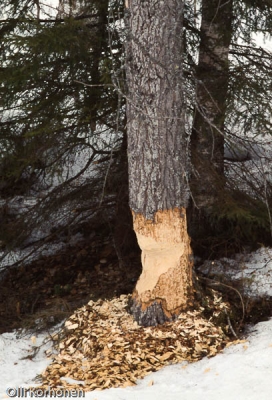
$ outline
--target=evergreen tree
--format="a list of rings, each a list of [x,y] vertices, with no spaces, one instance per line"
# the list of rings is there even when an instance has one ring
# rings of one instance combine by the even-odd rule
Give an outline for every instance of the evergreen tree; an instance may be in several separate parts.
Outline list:
[[[82,3],[68,15],[64,9],[52,12],[50,8],[38,7],[36,1],[23,1],[17,2],[5,0],[1,9],[1,68],[0,72],[1,90],[1,107],[2,113],[0,137],[1,152],[0,169],[1,179],[0,196],[8,201],[14,195],[34,195],[38,192],[45,197],[35,207],[36,211],[21,217],[28,223],[20,230],[30,232],[48,219],[50,215],[64,209],[64,204],[70,203],[66,224],[78,219],[71,210],[77,208],[85,210],[83,219],[91,212],[95,204],[106,205],[113,202],[106,193],[116,194],[116,188],[110,178],[119,168],[119,151],[122,146],[124,126],[124,111],[122,107],[123,101],[112,84],[111,75],[112,70],[119,71],[122,64],[122,42],[116,30],[111,36],[111,47],[108,42],[109,34],[109,24],[123,15],[117,4],[103,0]],[[76,168],[72,168],[75,157],[80,154],[85,154],[81,158],[81,165]],[[15,229],[13,238],[18,244],[26,235],[18,235]],[[2,223],[2,236],[5,236],[5,229]],[[60,181],[56,184],[56,175]]]
[[[196,105],[194,105],[194,96],[190,97],[191,101],[190,108],[194,116],[193,131],[191,136],[192,168],[191,180],[192,202],[189,215],[190,233],[196,239],[208,237],[207,232],[217,236],[225,233],[233,238],[236,234],[238,228],[247,239],[254,236],[252,232],[255,228],[258,236],[262,230],[269,233],[271,200],[271,190],[266,176],[262,174],[261,178],[253,177],[251,172],[255,167],[243,161],[260,156],[253,154],[263,143],[262,135],[271,133],[271,123],[269,113],[271,102],[267,76],[271,75],[271,55],[254,44],[254,34],[258,32],[270,33],[271,19],[271,2],[264,3],[236,1],[222,2],[207,2],[203,0],[200,12],[202,17],[201,30],[198,30],[194,19],[198,17],[189,12],[186,27],[191,34],[186,35],[186,43],[191,55],[187,60],[189,71],[188,76],[196,80]],[[199,55],[198,64],[194,63],[196,43],[198,43]],[[223,160],[227,149],[233,163]],[[259,202],[258,208],[260,212],[256,212],[256,201],[257,197]],[[266,190],[261,189],[260,180],[262,180]],[[264,166],[259,166],[259,172]]]
[[[0,124],[0,196],[4,205],[1,215],[2,227],[1,238],[17,244],[50,217],[53,211],[76,210],[85,212],[69,213],[58,226],[83,221],[98,205],[110,209],[111,214],[116,213],[115,238],[117,245],[123,251],[134,239],[131,229],[131,218],[128,206],[128,183],[126,159],[126,142],[125,95],[123,42],[127,34],[123,29],[123,1],[94,0],[88,1],[61,1],[56,11],[36,1],[3,0],[0,21],[1,64],[0,72],[1,108],[2,116]],[[223,161],[222,153],[227,143],[234,158],[242,153],[250,158],[261,140],[259,133],[271,134],[271,95],[270,85],[271,67],[271,53],[254,45],[253,35],[258,31],[268,35],[271,30],[271,1],[233,0],[232,21],[232,32],[223,31],[224,46],[229,49],[228,61],[224,65],[225,75],[221,73],[217,82],[224,81],[224,95],[220,96],[213,81],[215,63],[206,66],[207,73],[203,73],[206,52],[214,52],[213,43],[207,39],[209,33],[199,29],[199,15],[211,15],[216,7],[216,19],[211,18],[211,23],[224,20],[223,10],[230,9],[231,2],[203,2],[203,8],[194,9],[195,2],[184,2],[183,49],[183,86],[186,91],[186,128],[189,138],[193,129],[197,132],[201,126],[218,139],[220,151],[216,157],[220,159],[219,168],[210,165],[218,178],[213,180],[213,198],[221,200],[209,211],[210,223],[217,227],[215,235],[222,231],[229,235],[236,235],[237,226],[243,222],[250,236],[257,225],[261,230],[267,230],[271,206],[271,185],[267,175],[253,179],[249,172],[253,164]],[[38,195],[43,197],[32,211],[16,219],[19,231],[14,228],[14,220],[10,221],[10,198],[15,195]],[[217,106],[206,119],[203,113],[209,99],[201,95],[200,88],[203,80]],[[194,184],[194,168],[191,174],[191,188],[194,200],[197,196],[196,190],[207,190],[203,186],[204,180],[198,178],[199,187]],[[84,155],[80,170],[71,167],[78,154]],[[211,141],[207,140],[208,156],[212,151]],[[247,184],[242,188],[241,183],[237,184],[237,176]],[[252,143],[249,132],[258,134]],[[230,221],[229,230],[225,229],[225,220]],[[221,116],[215,113],[221,107]],[[68,177],[62,172],[69,170]],[[56,175],[60,181],[56,184]],[[227,97],[225,91],[228,84]]]

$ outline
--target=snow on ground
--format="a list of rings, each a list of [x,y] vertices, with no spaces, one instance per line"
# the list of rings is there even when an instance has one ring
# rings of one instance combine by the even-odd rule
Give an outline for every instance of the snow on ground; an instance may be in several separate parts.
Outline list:
[[[272,386],[272,319],[266,322],[261,322],[251,329],[246,342],[230,346],[223,351],[223,353],[209,359],[206,358],[191,364],[185,363],[168,366],[157,372],[151,374],[139,382],[137,386],[125,388],[110,389],[102,391],[95,391],[86,393],[85,398],[91,400],[198,400],[206,399],[211,400],[227,400],[231,399],[242,400],[271,400]],[[18,340],[13,332],[0,335],[0,398],[8,398],[6,388],[26,387],[33,384],[32,379],[43,371],[50,361],[43,354],[48,345],[43,348],[33,360],[21,358],[28,356],[33,344],[31,338],[26,336]],[[44,335],[39,335],[36,340],[38,346],[44,339]]]
[[[209,275],[217,276],[219,281],[221,276],[228,276],[232,281],[239,280],[244,289],[244,294],[253,297],[272,296],[272,249],[270,248],[263,247],[252,253],[246,254],[237,254],[234,259],[223,258],[215,261],[205,261],[203,265],[199,269],[202,273]]]
[[[41,335],[36,338],[34,336],[30,335],[20,338],[16,338],[16,332],[6,333],[0,335],[0,398],[7,398],[6,390],[9,388],[15,388],[19,386],[28,386],[33,384],[33,380],[37,374],[41,373],[46,367],[50,363],[50,359],[47,359],[44,353],[50,346],[50,342],[44,345],[33,360],[26,357],[33,355],[33,346],[40,346],[45,339],[45,335]]]
[[[272,400],[272,319],[266,322],[262,322],[250,328],[246,341],[228,347],[221,353],[210,359],[205,358],[195,363],[189,364],[185,362],[181,364],[172,365],[149,375],[133,387],[111,389],[86,393],[85,398],[91,400],[203,400],[228,400],[234,398],[238,400]],[[45,351],[51,346],[45,335],[40,334],[37,338],[30,335],[16,338],[16,332],[0,334],[0,398],[8,398],[6,392],[7,388],[13,388],[33,386],[35,377],[43,371],[50,362],[45,355]],[[237,255],[235,260],[222,259],[205,265],[206,269],[217,268],[217,272],[223,274],[229,273],[233,279],[243,278],[245,282],[249,282],[246,290],[254,294],[272,296],[272,249],[262,248],[254,253],[241,255]],[[48,341],[39,351],[34,359],[26,358],[33,353],[33,346],[39,346],[44,341]],[[237,263],[241,268],[237,270]]]
[[[206,358],[198,362],[189,365],[185,363],[166,367],[160,371],[151,374],[141,381],[138,386],[124,389],[111,389],[101,392],[89,393],[86,397],[93,400],[181,400],[227,400],[231,399],[242,400],[271,400],[272,388],[272,319],[270,321],[256,325],[253,332],[249,337],[249,342],[244,343],[227,348],[223,353],[209,359]],[[153,386],[149,386],[152,382]]]
[[[69,241],[66,240],[65,236],[61,237],[54,242],[50,242],[46,243],[41,242],[41,243],[36,245],[32,245],[24,249],[17,249],[13,251],[9,251],[5,252],[0,250],[0,272],[10,265],[14,265],[15,263],[23,260],[24,265],[32,262],[43,256],[48,256],[56,254],[69,246],[74,246],[80,242],[84,240],[84,236],[79,232],[69,236]]]

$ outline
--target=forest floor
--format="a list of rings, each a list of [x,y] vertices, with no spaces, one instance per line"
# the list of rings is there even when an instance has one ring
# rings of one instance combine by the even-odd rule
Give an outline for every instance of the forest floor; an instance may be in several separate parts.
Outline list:
[[[68,246],[54,255],[42,256],[28,264],[7,268],[0,273],[0,334],[15,329],[24,328],[36,331],[45,330],[71,315],[74,310],[91,300],[108,299],[132,292],[141,270],[139,254],[132,252],[129,256],[129,267],[124,259],[120,266],[111,237],[92,226],[85,230],[84,234],[77,244]]]
[[[43,384],[49,384],[51,388],[60,383],[55,380],[61,363],[64,376],[69,376],[68,388],[84,386],[87,391],[110,387],[137,384],[136,380],[168,364],[170,368],[175,368],[174,364],[181,360],[194,361],[202,368],[196,361],[205,357],[204,375],[214,368],[212,361],[204,355],[214,355],[231,342],[239,345],[240,352],[244,352],[248,349],[246,331],[249,326],[268,319],[272,314],[272,296],[257,298],[240,298],[241,281],[224,280],[224,284],[218,285],[216,275],[204,275],[211,263],[226,279],[231,266],[227,261],[209,262],[198,269],[196,280],[196,300],[202,308],[201,314],[194,314],[190,311],[177,322],[164,327],[157,327],[153,330],[135,327],[127,314],[127,295],[132,292],[141,270],[139,253],[132,251],[127,260],[119,262],[110,232],[101,231],[101,227],[90,226],[85,228],[80,240],[75,244],[69,244],[55,255],[42,256],[26,265],[10,267],[0,273],[0,335],[4,351],[4,343],[10,340],[11,348],[16,347],[17,341],[29,340],[27,356],[13,361],[6,373],[5,384],[9,383],[8,377],[12,375],[12,370],[23,363],[33,362],[33,366],[37,359],[35,341],[47,334],[47,342],[52,339],[50,328],[54,329],[59,322],[65,321],[66,332],[64,337],[57,339],[59,355],[50,365],[43,376]],[[261,249],[243,261],[243,274],[248,268],[250,276],[257,271],[258,265],[262,275],[261,286],[265,282],[272,288],[270,281],[271,263],[270,250]],[[88,337],[89,360],[86,353],[83,362],[91,364],[89,369],[95,376],[87,376],[80,381],[78,373],[86,368],[74,355],[75,348],[84,348],[85,337]],[[264,354],[268,361],[263,367],[266,371],[270,366],[268,355],[271,345],[268,333],[264,349]],[[181,337],[186,330],[185,339],[191,343],[179,341],[179,348],[174,347],[178,344],[171,336]],[[6,365],[11,356],[8,352],[7,357],[0,357],[0,364]],[[221,327],[229,322],[227,335],[219,333]],[[217,321],[214,317],[216,307],[222,308]],[[26,385],[32,387],[35,381],[31,374]],[[153,386],[154,382],[152,378],[145,386]],[[157,398],[159,392],[155,391],[150,398]],[[41,373],[43,368],[37,364],[37,373]],[[184,348],[193,353],[184,356]],[[182,363],[181,369],[186,371],[188,366]],[[268,325],[260,325],[262,333]],[[122,362],[119,368],[118,357],[123,357]],[[173,383],[173,391],[181,390]],[[44,357],[44,367],[50,361]],[[234,358],[236,350],[229,350]],[[45,347],[41,344],[41,348],[47,354]],[[61,357],[66,357],[67,366]],[[248,282],[243,275],[243,283]],[[242,371],[245,359],[243,354]],[[33,367],[29,366],[29,375]],[[192,389],[189,384],[188,394]],[[265,386],[268,394],[270,389]],[[223,353],[228,354],[228,348]],[[74,325],[78,326],[74,332]]]
[[[110,233],[98,221],[91,225],[84,226],[81,237],[76,244],[70,244],[55,254],[40,257],[25,265],[8,267],[0,271],[0,333],[9,332],[15,329],[27,329],[33,332],[45,331],[59,322],[67,318],[78,308],[86,304],[91,300],[96,301],[100,299],[107,300],[132,293],[141,271],[140,255],[135,249],[120,263],[118,259],[115,247]],[[198,281],[196,298],[201,304],[201,296],[214,289],[220,292],[224,300],[232,306],[232,321],[234,329],[242,332],[244,326],[265,320],[272,315],[272,297],[250,297],[242,303],[239,295],[244,290],[241,286],[248,279],[240,279],[236,281],[227,275],[232,267],[230,263],[225,266],[223,285],[216,285],[216,275],[212,275],[215,281],[206,278],[207,275],[203,275],[207,262],[203,262],[202,268],[198,268]],[[269,284],[268,279],[262,270],[263,279]],[[214,269],[216,263],[212,263]],[[218,278],[222,281],[222,276]]]

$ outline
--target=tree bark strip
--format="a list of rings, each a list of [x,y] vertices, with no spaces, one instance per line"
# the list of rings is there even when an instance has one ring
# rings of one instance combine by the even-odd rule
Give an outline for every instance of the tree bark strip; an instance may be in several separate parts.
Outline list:
[[[182,60],[182,33],[183,3],[179,0],[160,1],[156,0],[143,1],[139,0],[130,0],[128,4],[128,28],[129,36],[127,46],[127,80],[128,90],[127,113],[129,186],[130,207],[133,213],[135,231],[142,253],[143,272],[136,286],[133,296],[132,312],[137,321],[144,325],[154,325],[174,318],[183,309],[187,307],[191,294],[192,281],[191,279],[190,242],[187,232],[185,207],[188,199],[188,192],[186,176],[187,170],[187,149],[184,128]]]

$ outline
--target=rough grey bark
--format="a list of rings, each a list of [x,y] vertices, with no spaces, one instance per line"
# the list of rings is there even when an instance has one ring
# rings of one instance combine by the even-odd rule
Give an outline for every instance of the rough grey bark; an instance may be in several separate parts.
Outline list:
[[[191,141],[191,148],[193,171],[191,185],[194,201],[199,209],[209,210],[217,200],[218,193],[224,185],[224,135],[225,115],[228,85],[228,58],[232,29],[232,0],[202,0],[202,9],[201,38],[199,53],[199,60],[197,72],[196,106]]]
[[[160,1],[156,0],[143,1],[139,0],[130,0],[128,5],[129,9],[128,28],[130,34],[127,46],[127,79],[128,93],[127,110],[129,185],[130,189],[130,207],[136,213],[141,213],[148,219],[152,219],[156,211],[186,206],[188,195],[186,180],[186,162],[187,152],[184,131],[183,95],[182,82],[182,31],[183,3],[179,0]]]
[[[184,130],[184,111],[182,65],[182,33],[183,3],[179,0],[157,1],[132,0],[127,2],[129,7],[128,24],[129,39],[127,46],[127,83],[128,87],[127,106],[128,159],[130,207],[133,215],[133,225],[142,254],[142,272],[132,296],[132,314],[138,323],[146,326],[160,324],[166,321],[175,319],[178,314],[187,307],[192,297],[192,267],[190,241],[188,235],[185,208],[188,196],[186,173],[187,169],[187,151]]]

